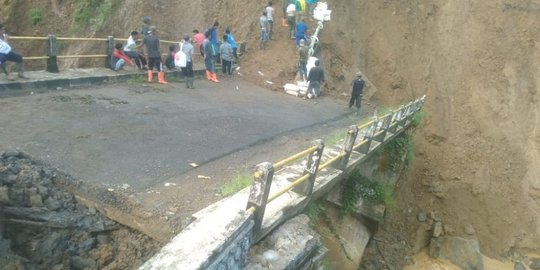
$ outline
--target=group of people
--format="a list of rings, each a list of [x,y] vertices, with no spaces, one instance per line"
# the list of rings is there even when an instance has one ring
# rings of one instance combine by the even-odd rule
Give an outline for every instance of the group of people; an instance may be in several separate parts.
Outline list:
[[[0,68],[5,75],[7,80],[15,80],[14,78],[10,77],[8,69],[5,63],[8,61],[16,63],[18,75],[18,78],[25,79],[29,79],[24,75],[23,59],[22,55],[12,50],[12,47],[8,43],[8,37],[5,31],[5,26],[0,23]]]
[[[222,42],[218,44],[218,33],[219,22],[216,20],[208,30],[201,34],[198,29],[193,30],[193,38],[186,34],[179,43],[179,47],[174,44],[169,45],[169,52],[165,62],[162,62],[160,50],[160,42],[156,26],[150,26],[151,18],[147,16],[143,19],[142,33],[143,37],[142,42],[137,43],[139,32],[135,31],[131,32],[126,44],[116,43],[111,60],[111,68],[118,70],[122,69],[125,63],[136,66],[143,71],[147,70],[148,78],[147,82],[152,82],[154,68],[158,73],[158,83],[167,84],[165,79],[164,66],[172,69],[180,67],[185,78],[186,88],[194,88],[193,57],[194,51],[196,46],[203,57],[206,69],[206,78],[211,81],[219,83],[216,71],[216,62],[218,59],[218,54],[222,65],[222,71],[225,76],[232,77],[232,66],[234,61],[238,59],[237,51],[238,47],[232,34],[230,28],[226,28]],[[143,45],[146,50],[146,58],[142,51]]]

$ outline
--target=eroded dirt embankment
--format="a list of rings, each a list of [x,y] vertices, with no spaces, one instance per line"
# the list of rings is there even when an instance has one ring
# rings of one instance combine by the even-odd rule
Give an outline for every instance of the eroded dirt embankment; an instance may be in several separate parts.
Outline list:
[[[104,216],[94,208],[89,208],[77,202],[74,196],[65,190],[61,183],[74,180],[59,171],[36,163],[24,154],[19,152],[0,152],[0,264],[2,269],[130,269],[141,264],[156,252],[161,245],[147,236],[119,224]]]

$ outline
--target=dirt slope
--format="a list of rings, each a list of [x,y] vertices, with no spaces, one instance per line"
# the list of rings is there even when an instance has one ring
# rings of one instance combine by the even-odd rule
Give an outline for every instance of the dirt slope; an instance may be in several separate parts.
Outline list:
[[[333,12],[333,19],[322,32],[323,64],[329,76],[330,93],[336,97],[349,92],[349,83],[357,69],[363,70],[373,84],[368,90],[372,101],[384,105],[394,105],[427,94],[425,125],[417,134],[417,155],[411,175],[402,182],[397,194],[400,210],[437,211],[451,230],[450,234],[463,235],[465,225],[473,225],[484,253],[492,257],[507,256],[512,247],[539,252],[540,246],[540,131],[538,80],[540,49],[538,45],[540,5],[537,1],[508,0],[440,1],[418,0],[404,1],[328,0]],[[259,70],[266,74],[265,80],[281,82],[291,79],[294,71],[294,48],[280,33],[267,51],[259,52],[255,46],[258,33],[256,22],[265,1],[226,1],[222,0],[194,2],[163,0],[150,4],[141,0],[127,0],[114,9],[105,28],[93,34],[88,29],[75,33],[67,27],[73,20],[71,1],[53,0],[49,1],[4,1],[6,8],[0,13],[14,35],[46,34],[52,31],[64,35],[101,37],[106,35],[125,36],[134,28],[138,29],[142,15],[151,15],[166,37],[177,36],[194,28],[206,29],[216,17],[221,23],[220,36],[226,26],[231,26],[238,40],[248,40],[248,52],[240,68],[246,78],[264,83],[260,78],[255,79]],[[19,21],[30,7],[39,7],[46,11],[44,22],[35,27]],[[68,52],[85,51],[94,45],[77,44],[66,46]],[[416,229],[412,223],[404,227],[409,232]],[[19,43],[21,50],[35,45]]]

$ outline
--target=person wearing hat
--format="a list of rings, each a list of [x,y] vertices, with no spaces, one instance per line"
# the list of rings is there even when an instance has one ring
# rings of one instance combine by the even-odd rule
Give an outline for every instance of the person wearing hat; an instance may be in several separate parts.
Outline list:
[[[301,40],[300,41],[300,45],[298,49],[297,50],[299,58],[298,65],[298,73],[301,79],[305,81],[307,78],[307,64],[309,56],[309,49],[305,44],[305,40],[303,39]]]
[[[154,66],[158,72],[158,83],[163,84],[168,84],[165,80],[165,75],[162,68],[161,54],[159,49],[160,47],[160,41],[157,35],[157,26],[150,26],[149,29],[150,34],[144,37],[143,42],[146,47],[148,59],[148,82],[151,83],[153,79],[153,72]]]
[[[149,16],[145,16],[143,19],[143,23],[142,27],[141,32],[143,36],[148,36],[150,33],[150,29],[149,29],[151,21],[151,17]]]
[[[362,78],[363,76],[361,72],[357,72],[356,75],[357,78],[352,81],[352,91],[351,98],[349,102],[349,108],[353,108],[352,107],[354,104],[357,109],[356,113],[357,115],[359,111],[361,106],[361,101],[363,94],[363,90],[365,85],[365,81]]]

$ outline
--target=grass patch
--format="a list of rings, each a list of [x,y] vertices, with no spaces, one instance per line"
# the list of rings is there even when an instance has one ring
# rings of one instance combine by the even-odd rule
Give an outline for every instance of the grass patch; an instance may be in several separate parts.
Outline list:
[[[119,1],[117,0],[76,0],[74,4],[75,4],[75,10],[74,19],[77,26],[85,28],[89,27],[91,31],[97,32],[103,29],[104,26],[107,19],[114,9]]]
[[[325,139],[324,141],[326,146],[332,146],[336,144],[340,141],[344,139],[346,136],[347,135],[342,132],[338,132],[331,135],[326,138]]]
[[[42,10],[37,8],[32,8],[34,9],[30,9],[27,14],[29,19],[30,19],[31,24],[35,26],[43,21],[43,14]]]
[[[357,170],[354,170],[345,181],[345,185],[342,191],[341,202],[342,206],[340,209],[339,217],[342,218],[351,213],[360,199],[373,203],[383,203],[387,207],[394,207],[394,200],[392,194],[392,186],[384,184],[380,181],[368,178],[363,175]]]
[[[253,180],[253,176],[251,174],[247,173],[240,173],[242,174],[237,174],[231,181],[225,184],[221,187],[219,189],[219,193],[223,196],[229,196],[234,194],[246,187],[247,187],[251,184]]]

